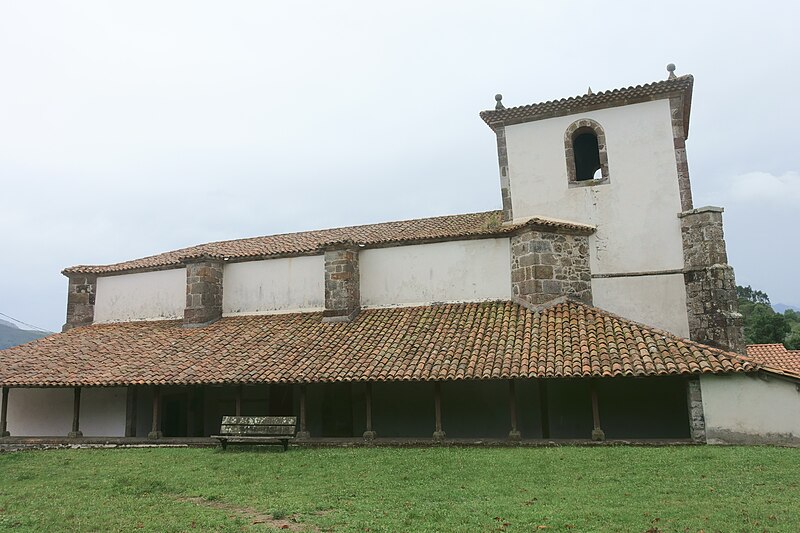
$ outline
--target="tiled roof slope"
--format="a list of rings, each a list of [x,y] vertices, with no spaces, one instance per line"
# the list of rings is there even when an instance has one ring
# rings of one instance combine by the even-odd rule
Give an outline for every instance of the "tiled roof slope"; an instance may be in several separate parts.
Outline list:
[[[139,259],[108,265],[80,265],[67,268],[62,273],[105,274],[133,270],[154,269],[180,265],[183,261],[203,257],[228,258],[236,260],[285,255],[299,255],[313,253],[328,244],[340,242],[351,242],[368,246],[388,245],[392,243],[484,237],[507,234],[527,225],[548,229],[587,233],[595,229],[588,225],[544,218],[534,218],[518,224],[502,224],[502,211],[490,211],[478,213],[435,217],[275,235],[216,242],[185,248]]]
[[[648,101],[675,95],[683,95],[683,119],[685,135],[688,136],[689,115],[694,77],[689,74],[679,77],[642,85],[634,86],[539,103],[496,110],[481,111],[480,116],[493,129],[498,125],[519,123],[578,113],[592,110],[619,106]]]
[[[184,329],[178,321],[136,322],[85,326],[0,352],[0,386],[86,386],[142,384],[204,384],[225,383],[493,379],[499,378],[648,376],[699,373],[745,372],[757,369],[754,364],[731,353],[675,337],[570,300],[536,312],[511,302],[456,303],[415,307],[365,309],[351,323],[321,323],[321,313],[306,313],[227,317],[203,328]]]
[[[746,347],[747,355],[757,363],[765,367],[770,370],[777,370],[783,373],[788,373],[800,377],[800,350],[787,350],[783,344],[776,343],[774,344],[759,344],[749,345]]]

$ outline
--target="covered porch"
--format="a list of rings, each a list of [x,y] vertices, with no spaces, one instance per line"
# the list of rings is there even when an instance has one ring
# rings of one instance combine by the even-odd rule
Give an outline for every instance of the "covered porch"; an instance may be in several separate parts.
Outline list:
[[[422,445],[430,442],[466,444],[480,442],[486,445],[522,442],[630,440],[682,441],[692,439],[691,391],[695,376],[655,376],[643,378],[501,379],[427,381],[347,382],[208,385],[140,385],[121,387],[3,388],[0,424],[4,442],[64,441],[93,443],[105,441],[118,444],[153,443],[199,445],[214,444],[206,437],[218,433],[222,416],[297,416],[298,442],[320,445],[365,443],[401,445]]]
[[[3,388],[2,432],[17,436],[72,438],[195,439],[218,433],[222,415],[298,417],[298,440],[329,439],[374,442],[378,439],[408,439],[434,443],[474,440],[505,442],[565,440],[596,441],[619,439],[705,439],[699,375],[755,372],[757,367],[741,356],[652,329],[569,299],[535,310],[515,302],[479,302],[363,310],[349,322],[323,322],[321,312],[224,317],[203,327],[187,328],[177,321],[108,323],[77,328],[4,351],[0,366],[0,384]]]

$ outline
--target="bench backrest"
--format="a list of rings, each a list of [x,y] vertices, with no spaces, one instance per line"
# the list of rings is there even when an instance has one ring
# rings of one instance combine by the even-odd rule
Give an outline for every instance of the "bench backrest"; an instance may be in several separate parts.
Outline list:
[[[296,417],[261,417],[239,416],[224,416],[222,419],[220,434],[225,435],[260,436],[295,436]]]

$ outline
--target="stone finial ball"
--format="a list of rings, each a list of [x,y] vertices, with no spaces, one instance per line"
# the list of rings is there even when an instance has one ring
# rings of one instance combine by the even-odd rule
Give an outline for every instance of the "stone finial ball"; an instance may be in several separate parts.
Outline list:
[[[666,68],[668,72],[673,73],[676,69],[676,67],[674,63],[669,63]]]
[[[496,94],[495,96],[495,100],[498,102],[500,102],[501,101],[503,97],[502,94]]]

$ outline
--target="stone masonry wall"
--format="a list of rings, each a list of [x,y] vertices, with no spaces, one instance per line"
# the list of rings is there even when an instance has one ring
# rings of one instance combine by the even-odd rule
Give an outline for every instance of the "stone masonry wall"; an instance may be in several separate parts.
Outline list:
[[[67,276],[69,281],[68,288],[67,310],[66,321],[61,330],[66,331],[72,328],[92,324],[94,319],[94,311],[97,283],[97,277],[93,274],[71,274]]]
[[[350,245],[342,247],[332,248],[325,251],[325,310],[323,314],[323,318],[347,318],[355,314],[360,308],[360,286],[359,253],[358,247]]]
[[[223,271],[223,265],[221,261],[210,259],[186,262],[186,307],[184,311],[184,326],[192,327],[210,323],[222,317]]]
[[[679,215],[681,219],[684,255],[684,276],[686,289],[690,339],[744,354],[745,348],[742,317],[739,313],[735,279],[733,269],[728,263],[723,231],[722,218],[723,209],[716,207],[705,207],[683,212]]]
[[[699,377],[693,376],[688,379],[687,384],[687,400],[689,412],[690,430],[690,434],[693,441],[704,443],[706,442],[706,437],[704,413],[702,399],[701,383]]]
[[[507,150],[507,146],[504,127],[500,126],[496,130],[498,158],[500,174],[502,207],[502,218],[504,222],[509,222],[513,220],[513,213]]]
[[[693,204],[691,187],[686,150],[686,137],[684,117],[683,100],[683,96],[674,96],[669,99],[671,114],[671,121],[678,179],[679,191],[682,211],[687,211],[693,209]]]
[[[512,294],[534,305],[544,304],[560,296],[570,295],[588,304],[592,303],[588,237],[584,236],[568,235],[526,229],[511,238],[511,268]]]

